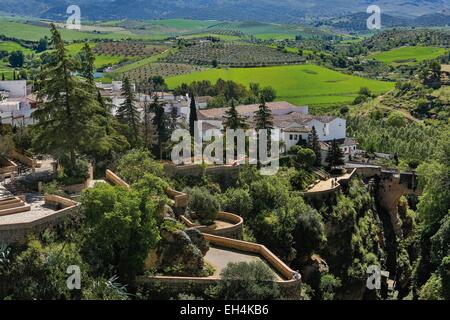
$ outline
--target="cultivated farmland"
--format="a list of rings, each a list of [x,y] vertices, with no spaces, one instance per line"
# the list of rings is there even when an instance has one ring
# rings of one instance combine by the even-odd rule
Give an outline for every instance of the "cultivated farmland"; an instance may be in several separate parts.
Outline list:
[[[207,80],[214,82],[218,79],[231,80],[247,85],[251,82],[259,83],[263,86],[271,86],[275,88],[277,92],[278,100],[285,100],[295,104],[326,105],[352,102],[361,87],[368,87],[375,93],[380,94],[389,91],[394,87],[394,83],[378,81],[349,75],[337,72],[320,66],[312,65],[295,65],[291,66],[281,66],[261,68],[210,69],[202,72],[198,72],[174,77],[170,77],[166,80],[170,88],[174,88],[183,83],[191,83],[192,81]]]
[[[167,77],[181,75],[204,70],[205,69],[199,66],[185,64],[163,63],[152,63],[132,70],[124,73],[124,75],[132,79],[137,81],[147,79],[152,76],[158,76]]]
[[[265,46],[246,45],[222,43],[203,43],[185,48],[174,54],[166,58],[166,62],[187,64],[206,65],[211,66],[214,60],[220,65],[232,67],[245,67],[268,66],[290,64],[296,64],[304,62],[304,58],[296,54],[281,51]]]
[[[153,45],[149,45],[143,42],[127,41],[122,41],[120,42],[101,42],[96,44],[93,50],[95,54],[102,55],[117,55],[127,57],[145,57],[161,53],[168,49],[164,46]]]

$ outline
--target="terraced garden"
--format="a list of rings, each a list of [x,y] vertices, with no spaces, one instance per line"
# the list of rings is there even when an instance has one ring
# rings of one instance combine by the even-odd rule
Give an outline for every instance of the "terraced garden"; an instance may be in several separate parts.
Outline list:
[[[303,63],[305,61],[303,57],[293,53],[280,51],[266,46],[261,46],[220,43],[204,43],[185,48],[174,54],[167,57],[165,62],[175,63],[205,65],[211,66],[214,60],[220,65],[232,67],[255,67]]]
[[[394,83],[374,80],[353,76],[341,73],[320,66],[309,65],[275,66],[277,67],[253,68],[215,69],[167,78],[166,81],[170,88],[174,88],[183,83],[190,83],[194,81],[207,80],[214,82],[218,79],[231,80],[247,85],[252,82],[258,83],[262,86],[272,86],[277,92],[278,100],[285,100],[298,105],[329,105],[349,103],[353,101],[361,87],[368,87],[373,92],[379,94],[386,92],[394,88]]]

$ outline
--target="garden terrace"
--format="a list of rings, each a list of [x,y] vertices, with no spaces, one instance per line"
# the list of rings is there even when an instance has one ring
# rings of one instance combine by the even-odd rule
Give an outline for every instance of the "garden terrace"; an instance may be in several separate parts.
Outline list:
[[[187,227],[191,228],[195,228],[201,232],[204,233],[230,238],[239,239],[243,239],[243,219],[238,215],[226,212],[219,212],[218,216],[212,225],[208,226],[198,224],[192,221],[186,216],[182,216],[180,217],[183,222]]]
[[[9,214],[0,215],[0,242],[9,243],[21,243],[25,242],[29,235],[39,233],[50,227],[57,225],[66,217],[74,213],[75,209],[80,205],[77,202],[61,197],[54,195],[45,195],[34,193],[27,194],[22,197],[13,197],[12,195],[5,197],[5,190],[0,185],[0,195],[3,194],[4,198],[0,202],[0,207],[5,206],[9,206],[16,205]]]
[[[274,273],[276,281],[285,296],[294,298],[300,295],[301,277],[295,277],[295,272],[290,268],[263,245],[212,235],[207,234],[203,234],[210,245],[210,249],[205,257],[205,261],[209,263],[215,267],[215,272],[212,276],[206,277],[190,277],[168,276],[137,276],[137,283],[145,285],[158,284],[176,291],[184,290],[188,285],[203,288],[216,284],[220,281],[220,273],[229,263],[259,261],[266,263]]]
[[[249,67],[268,66],[305,63],[305,58],[293,53],[286,52],[265,46],[231,44],[221,43],[217,44],[205,43],[187,47],[176,53],[167,57],[165,61],[175,63],[181,63],[211,66],[214,60],[220,65],[232,67]]]

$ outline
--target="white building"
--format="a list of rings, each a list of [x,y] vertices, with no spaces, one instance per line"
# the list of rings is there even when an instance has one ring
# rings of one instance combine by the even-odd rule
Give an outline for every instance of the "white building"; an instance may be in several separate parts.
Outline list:
[[[14,81],[0,81],[0,123],[5,124],[9,124],[14,126],[27,125],[34,123],[32,116],[34,103],[27,95],[27,86],[25,80],[16,80]]]
[[[1,95],[5,98],[25,98],[27,95],[27,88],[26,81],[24,80],[16,80],[12,81],[0,81],[0,95]]]
[[[307,106],[295,106],[287,102],[273,102],[265,104],[272,112],[274,127],[280,129],[281,135],[281,139],[283,143],[285,152],[302,141],[306,143],[314,127],[319,140],[322,144],[324,152],[327,151],[326,147],[334,140],[338,141],[342,149],[347,160],[356,152],[356,142],[352,139],[348,139],[346,135],[346,120],[338,117],[330,116],[314,116],[309,114],[309,110]],[[197,110],[198,121],[201,126],[203,132],[212,128],[223,130],[223,118],[228,108],[214,108],[216,109]],[[254,113],[258,110],[260,104],[236,106],[236,109],[240,115],[246,118],[251,127],[252,125]],[[189,114],[187,120],[189,119]]]

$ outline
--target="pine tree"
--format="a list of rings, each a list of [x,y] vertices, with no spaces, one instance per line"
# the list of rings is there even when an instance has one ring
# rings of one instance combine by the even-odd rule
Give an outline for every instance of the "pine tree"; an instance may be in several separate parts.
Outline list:
[[[254,113],[255,125],[255,129],[257,130],[266,129],[268,130],[268,134],[270,134],[270,130],[273,129],[273,119],[271,110],[268,108],[264,100],[262,100],[258,110]]]
[[[48,63],[43,67],[40,77],[39,90],[37,94],[39,107],[32,115],[38,122],[34,128],[34,147],[38,150],[52,155],[57,159],[63,159],[67,156],[69,160],[68,165],[75,167],[77,155],[94,142],[96,134],[99,128],[95,120],[95,115],[99,107],[96,97],[92,88],[89,84],[73,75],[77,70],[77,63],[67,52],[60,34],[55,26],[51,23],[51,42],[54,48]]]
[[[113,151],[121,151],[129,147],[127,140],[123,135],[119,133],[119,125],[116,118],[112,115],[112,106],[111,101],[102,97],[100,90],[96,87],[94,78],[95,68],[95,57],[89,45],[86,43],[79,54],[80,58],[80,74],[86,81],[90,87],[93,93],[97,97],[97,101],[100,107],[96,112],[92,119],[98,124],[98,129],[95,133],[94,145],[87,146],[85,152],[96,160],[110,156]]]
[[[140,116],[139,112],[135,104],[135,96],[129,79],[125,77],[122,84],[122,95],[125,100],[118,108],[116,116],[118,120],[124,127],[124,134],[127,138],[129,142],[132,147],[137,147],[140,142],[139,132]]]
[[[315,128],[313,125],[311,133],[308,138],[308,147],[313,150],[316,156],[315,166],[320,166],[321,164],[321,155],[320,142]]]
[[[235,106],[234,100],[231,100],[231,104],[229,109],[225,112],[224,119],[225,117],[224,124],[225,128],[230,129],[236,130],[239,129],[243,129],[246,127],[246,123],[245,118],[240,115],[237,110]]]
[[[334,167],[345,164],[344,163],[344,159],[343,161],[344,156],[342,151],[339,146],[336,140],[333,140],[327,154],[326,161],[329,165],[330,167]]]
[[[194,137],[195,131],[194,129],[197,121],[198,121],[197,111],[194,94],[192,92],[190,95],[190,109],[189,124],[189,128],[191,137]]]
[[[95,85],[94,77],[95,65],[94,66],[95,61],[95,57],[88,43],[85,43],[79,54],[80,60],[80,72],[81,76],[85,78],[89,84],[94,85]]]

